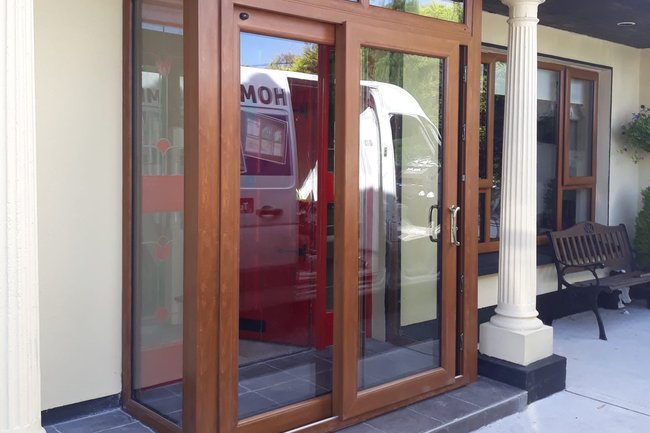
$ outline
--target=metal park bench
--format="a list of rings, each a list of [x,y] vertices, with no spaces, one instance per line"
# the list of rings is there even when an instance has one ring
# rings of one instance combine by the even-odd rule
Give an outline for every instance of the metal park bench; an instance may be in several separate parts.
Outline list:
[[[582,297],[588,298],[589,304],[597,319],[599,330],[599,339],[607,340],[603,323],[598,310],[598,297],[601,292],[611,293],[626,287],[633,287],[650,283],[650,273],[636,270],[633,252],[631,248],[626,228],[623,224],[616,226],[606,226],[591,222],[584,222],[562,231],[548,232],[547,235],[553,251],[558,280],[558,291],[564,287]],[[570,282],[565,278],[568,274],[588,270],[593,278],[576,282]],[[606,269],[624,272],[609,276],[598,276],[597,269]]]

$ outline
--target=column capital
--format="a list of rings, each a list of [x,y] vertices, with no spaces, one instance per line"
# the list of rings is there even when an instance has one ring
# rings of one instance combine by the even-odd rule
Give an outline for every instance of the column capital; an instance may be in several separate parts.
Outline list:
[[[509,8],[509,16],[510,20],[528,20],[538,22],[537,14],[538,6],[546,0],[501,0],[501,2]]]

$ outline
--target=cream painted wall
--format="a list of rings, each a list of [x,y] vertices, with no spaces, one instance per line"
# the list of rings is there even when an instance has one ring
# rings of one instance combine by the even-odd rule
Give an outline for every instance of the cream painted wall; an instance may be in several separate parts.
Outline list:
[[[641,51],[641,66],[639,86],[640,86],[639,99],[639,104],[643,104],[650,107],[650,49],[645,49]],[[650,186],[650,157],[649,157],[641,163],[642,167],[639,171],[639,183],[642,188]]]
[[[611,125],[599,125],[598,144],[598,176],[597,217],[600,222],[612,224],[625,223],[631,232],[634,228],[634,220],[640,206],[639,188],[650,183],[650,159],[635,165],[628,156],[617,151],[623,145],[619,126],[628,120],[632,112],[637,110],[640,103],[640,93],[645,94],[650,104],[650,89],[646,83],[650,83],[650,53],[630,47],[542,26],[538,26],[538,53],[547,55],[605,66],[613,68],[611,79],[612,84]],[[482,42],[506,47],[508,31],[507,17],[483,12]],[[496,304],[497,288],[496,276],[479,277],[479,308]],[[557,289],[555,271],[552,265],[538,268],[537,289],[539,295]],[[609,89],[601,88],[599,120],[610,110],[607,103],[603,108]],[[601,86],[608,81],[609,71],[600,74]],[[609,209],[605,206],[609,194]],[[612,156],[608,164],[608,152]],[[609,140],[611,134],[611,153]]]
[[[121,109],[122,29],[120,0],[35,0],[35,40],[39,247],[39,265],[41,320],[42,409],[46,409],[118,393],[121,389],[121,218]]]

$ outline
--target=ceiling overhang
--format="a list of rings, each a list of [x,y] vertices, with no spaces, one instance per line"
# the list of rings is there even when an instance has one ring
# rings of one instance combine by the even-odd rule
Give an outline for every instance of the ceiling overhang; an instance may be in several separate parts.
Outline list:
[[[650,48],[650,0],[547,0],[539,6],[540,25],[542,25],[589,36],[637,48]],[[508,16],[508,8],[498,0],[483,0],[483,10]],[[618,26],[622,22],[636,22],[635,26]]]

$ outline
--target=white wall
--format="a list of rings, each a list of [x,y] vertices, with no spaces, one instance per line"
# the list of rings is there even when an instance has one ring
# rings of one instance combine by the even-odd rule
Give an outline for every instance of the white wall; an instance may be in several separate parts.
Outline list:
[[[634,228],[634,220],[639,209],[640,200],[639,193],[642,186],[650,183],[650,159],[635,165],[628,156],[617,151],[623,145],[619,126],[629,120],[632,112],[638,111],[640,87],[644,87],[645,97],[650,105],[650,53],[643,52],[645,72],[641,77],[642,50],[542,26],[538,26],[538,53],[614,68],[611,77],[611,124],[603,123],[602,118],[607,119],[609,89],[602,86],[610,81],[608,70],[600,74],[597,193],[596,216],[599,222],[612,224],[625,223],[631,232]],[[507,17],[483,12],[482,42],[506,47],[508,34]],[[479,308],[496,304],[496,276],[479,277]],[[551,265],[538,269],[537,290],[540,295],[557,289],[555,271]],[[608,156],[611,138],[611,157]],[[609,206],[607,209],[607,196],[609,196]]]
[[[120,0],[35,0],[36,98],[38,185],[39,261],[41,329],[42,408],[46,409],[114,394],[120,392],[121,359],[121,117],[122,29]]]

